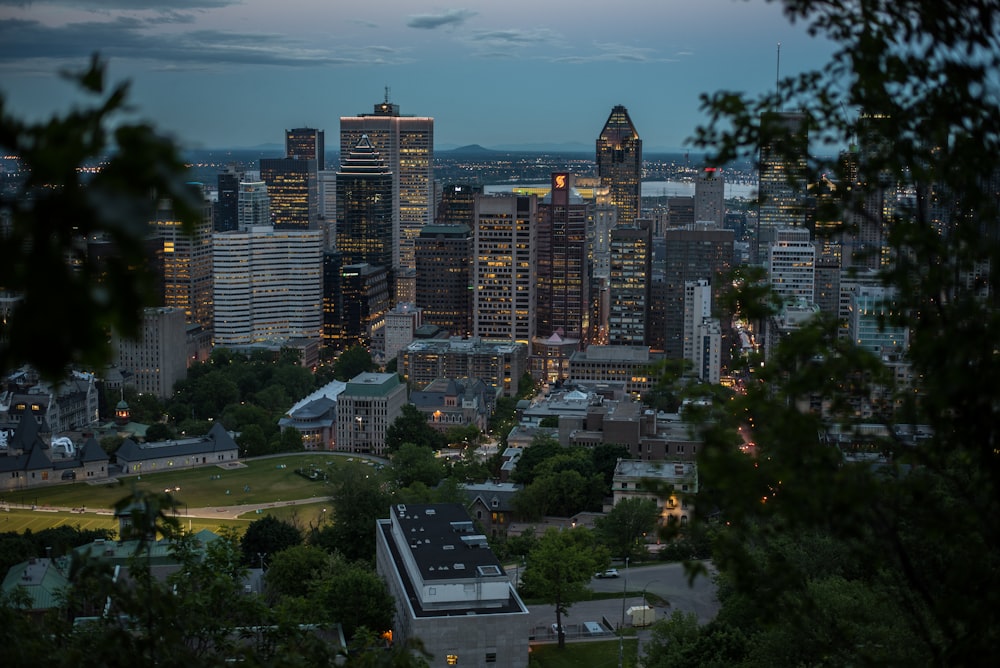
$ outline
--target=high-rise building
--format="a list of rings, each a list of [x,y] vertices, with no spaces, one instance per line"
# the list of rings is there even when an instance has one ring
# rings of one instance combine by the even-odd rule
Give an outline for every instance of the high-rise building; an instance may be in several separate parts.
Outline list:
[[[115,357],[114,362],[118,368],[131,372],[135,388],[141,394],[152,394],[164,400],[172,396],[175,383],[186,377],[187,367],[186,325],[184,312],[177,308],[145,308],[143,312],[139,336],[134,339],[115,337],[114,342]]]
[[[266,185],[263,181],[244,181],[239,184],[237,203],[238,207],[237,226],[231,229],[245,230],[252,227],[270,224],[270,198],[268,197]]]
[[[848,322],[849,335],[854,344],[879,356],[894,356],[905,352],[909,344],[909,328],[891,324],[890,320],[900,312],[895,288],[860,286],[851,292],[850,315]]]
[[[637,224],[629,225],[620,224],[611,230],[610,253],[609,308],[607,339],[609,344],[618,345],[643,346],[648,344],[646,326],[649,316],[652,273],[652,237],[649,221],[637,221]]]
[[[416,305],[423,309],[423,321],[448,330],[453,336],[466,337],[471,336],[473,295],[471,271],[473,252],[473,236],[471,226],[460,224],[435,224],[423,227],[417,239],[415,249],[416,271]]]
[[[270,201],[271,219],[276,229],[301,230],[318,229],[318,187],[316,163],[315,159],[288,158],[268,158],[260,160],[261,179],[266,185]]]
[[[590,339],[590,267],[588,259],[587,236],[588,223],[593,214],[592,206],[585,202],[573,188],[573,176],[568,173],[553,173],[551,177],[551,191],[538,205],[536,273],[536,299],[535,336],[546,338],[557,332],[561,338]]]
[[[810,240],[810,234],[807,228],[789,228],[773,229],[773,239],[767,244],[767,266],[769,279],[772,289],[787,304],[805,303],[812,304],[815,296],[815,268],[816,250],[814,245]]]
[[[312,159],[316,161],[317,171],[325,171],[325,131],[313,128],[296,128],[285,131],[286,145],[286,157],[302,159]]]
[[[597,172],[602,184],[609,188],[609,202],[618,208],[618,224],[632,224],[640,215],[641,203],[642,153],[642,142],[624,106],[618,105],[613,108],[596,142],[596,154]]]
[[[446,184],[441,189],[441,196],[435,218],[435,223],[441,225],[448,225],[463,224],[472,227],[474,219],[474,206],[475,196],[483,192],[483,185],[461,184]]]
[[[694,222],[711,222],[721,227],[724,221],[725,213],[725,185],[722,170],[714,167],[706,167],[695,181],[694,214]]]
[[[386,312],[384,320],[384,356],[387,361],[396,358],[398,352],[410,344],[414,339],[416,330],[422,325],[422,309],[411,304],[405,303],[400,303],[390,310]]]
[[[434,118],[400,115],[399,106],[389,102],[387,93],[385,101],[374,105],[373,113],[340,118],[340,151],[342,156],[347,154],[356,146],[362,135],[367,135],[375,149],[380,153],[392,175],[392,208],[395,248],[392,266],[397,281],[396,301],[414,301],[415,283],[414,243],[421,227],[432,221]]]
[[[342,254],[344,264],[368,264],[384,267],[388,272],[392,272],[395,243],[392,215],[392,199],[393,177],[382,157],[366,135],[362,135],[355,146],[341,157],[341,168],[337,175],[337,190],[338,212],[336,242],[337,251]]]
[[[683,320],[683,337],[682,344],[683,358],[693,361],[694,353],[696,328],[701,325],[703,319],[712,317],[712,289],[709,279],[699,279],[692,281],[686,281],[684,285]]]
[[[320,339],[322,317],[322,233],[318,230],[280,230],[270,226],[260,226],[241,231],[218,233],[213,239],[215,322],[215,345],[245,345],[294,338]]]
[[[213,314],[212,295],[213,268],[212,255],[213,207],[209,200],[204,200],[201,220],[196,224],[192,234],[186,231],[174,213],[172,203],[164,199],[159,202],[155,220],[152,225],[154,232],[162,241],[163,300],[161,305],[183,309],[188,322],[197,323],[208,329],[212,327]],[[200,183],[191,185],[200,189]]]
[[[388,429],[402,413],[403,406],[407,403],[407,388],[395,373],[366,373],[359,375],[347,382],[346,387],[337,395],[337,422],[335,450],[380,455],[385,454],[385,437]]]
[[[537,196],[501,195],[477,195],[475,202],[473,281],[474,290],[473,317],[473,336],[529,343],[534,332],[535,276],[537,241]]]
[[[217,179],[218,197],[215,207],[214,231],[219,232],[238,229],[238,202],[239,184],[244,178],[243,173],[239,171],[233,166],[229,166],[224,172],[219,173]]]
[[[724,283],[723,278],[733,269],[734,255],[734,231],[713,225],[706,224],[693,224],[666,230],[664,238],[664,258],[663,267],[664,285],[663,300],[656,306],[664,312],[662,320],[665,328],[663,350],[668,358],[680,359],[685,357],[684,345],[685,335],[683,324],[685,286],[688,282],[706,279],[712,287],[712,302],[719,303]]]
[[[760,251],[758,258],[763,260],[765,248],[761,243],[765,230],[781,227],[805,226],[807,215],[807,185],[808,131],[805,114],[786,112],[767,112],[761,115],[762,134],[766,137],[761,143],[759,153],[759,186],[758,247]]]
[[[337,297],[338,327],[336,345],[343,350],[355,345],[366,347],[383,347],[381,343],[375,346],[383,337],[384,316],[391,304],[391,294],[389,289],[388,268],[361,263],[342,266],[339,279],[340,292]]]

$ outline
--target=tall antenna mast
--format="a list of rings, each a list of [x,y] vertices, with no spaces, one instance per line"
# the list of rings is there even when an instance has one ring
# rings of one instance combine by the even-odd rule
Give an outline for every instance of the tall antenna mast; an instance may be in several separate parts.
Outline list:
[[[390,89],[387,85],[384,89],[385,93],[384,91],[385,98],[384,96],[384,101],[387,105],[389,103],[390,95]]]
[[[779,42],[777,43],[776,66],[776,93],[778,93],[779,107],[778,111],[780,111],[780,55],[781,43]]]

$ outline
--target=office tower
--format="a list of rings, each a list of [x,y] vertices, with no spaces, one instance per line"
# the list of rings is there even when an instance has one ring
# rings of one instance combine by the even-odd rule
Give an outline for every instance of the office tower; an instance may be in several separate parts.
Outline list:
[[[473,336],[529,343],[534,330],[537,204],[536,195],[522,196],[504,194],[495,196],[478,195],[475,200],[475,210],[473,280],[474,291],[473,316]]]
[[[712,289],[709,279],[699,279],[692,281],[686,281],[684,285],[682,353],[684,359],[693,360],[693,353],[696,328],[700,325],[703,319],[712,317]]]
[[[474,219],[474,206],[475,196],[483,192],[483,185],[459,184],[445,184],[441,190],[441,195],[434,222],[439,225],[448,225],[463,224],[472,227]]]
[[[391,302],[387,267],[361,263],[342,266],[339,279],[340,291],[338,298],[338,327],[336,344],[342,351],[356,344],[367,348],[372,347],[382,336],[385,315]]]
[[[245,230],[215,234],[213,241],[215,324],[215,345],[245,345],[301,337],[315,339],[320,337],[322,314],[322,234],[317,230],[283,230],[270,226],[258,226]]]
[[[401,303],[386,312],[384,320],[384,354],[386,361],[395,359],[399,351],[409,345],[414,339],[416,330],[422,325],[422,309],[412,304]]]
[[[652,236],[649,221],[637,221],[637,224],[629,225],[620,224],[611,230],[610,251],[609,308],[607,339],[609,344],[647,346],[646,324],[649,316],[652,268]]]
[[[762,260],[766,251],[761,241],[766,230],[781,227],[804,226],[806,221],[808,134],[805,115],[801,113],[777,112],[768,112],[761,115],[762,139],[759,152],[759,174],[758,259]]]
[[[608,186],[610,203],[618,207],[618,224],[632,224],[640,215],[641,203],[642,153],[642,142],[624,106],[618,105],[613,108],[596,142],[596,154],[597,172],[603,186]]]
[[[217,179],[218,197],[215,208],[214,232],[228,231],[237,229],[238,223],[238,201],[239,185],[245,176],[233,166],[229,166],[226,171],[219,173]]]
[[[722,350],[722,330],[720,320],[716,318],[705,317],[694,329],[694,341],[691,358],[693,370],[702,382],[713,384],[719,384],[721,378]]]
[[[385,455],[385,439],[387,430],[402,413],[403,407],[407,402],[407,388],[395,373],[371,373],[365,372],[351,379],[337,397],[336,421],[337,419],[335,449],[339,451],[367,453],[378,455]]]
[[[337,192],[338,210],[336,248],[342,254],[344,265],[364,263],[383,267],[392,272],[395,243],[392,215],[392,175],[384,161],[367,136],[363,135],[349,152],[341,155],[341,168],[337,175]]]
[[[141,394],[151,394],[163,399],[172,397],[175,383],[185,378],[187,370],[187,348],[185,314],[180,308],[144,308],[139,336],[133,340],[114,336],[114,363],[119,369],[130,372],[135,389]]]
[[[725,215],[725,185],[722,170],[714,167],[706,167],[695,180],[694,213],[694,222],[711,222],[722,227]]]
[[[293,158],[315,160],[317,171],[325,171],[325,131],[312,128],[297,128],[285,131],[286,145],[286,157]]]
[[[692,224],[696,222],[695,207],[695,198],[690,196],[675,196],[667,198],[667,215],[666,228],[681,227]]]
[[[239,184],[238,195],[238,207],[237,226],[232,229],[245,230],[252,227],[270,224],[270,199],[267,193],[266,184],[262,181],[244,181]]]
[[[342,308],[341,300],[340,273],[343,266],[341,253],[325,248],[323,256],[323,309],[321,333],[321,339],[323,347],[335,347],[339,345],[340,339],[340,312]]]
[[[309,230],[318,228],[318,190],[316,161],[312,159],[286,158],[260,159],[261,179],[266,185],[271,204],[271,220],[277,230]]]
[[[366,135],[385,161],[392,175],[392,202],[394,253],[391,269],[396,277],[397,284],[395,297],[397,301],[414,302],[415,279],[414,243],[421,227],[431,221],[433,202],[433,162],[434,118],[400,115],[399,106],[388,102],[388,92],[384,101],[374,105],[373,113],[340,118],[340,150],[342,156],[347,154],[356,146],[362,135]]]
[[[212,298],[212,277],[213,273],[212,252],[213,206],[208,200],[204,200],[201,219],[190,234],[184,230],[181,223],[175,215],[170,201],[165,199],[159,201],[155,220],[152,224],[153,232],[162,242],[163,306],[183,309],[188,322],[198,323],[209,330],[212,326],[213,313]],[[192,187],[200,188],[200,184],[192,184]]]
[[[812,305],[815,294],[815,268],[816,250],[807,228],[788,228],[772,229],[773,237],[767,244],[767,266],[769,281],[773,290],[787,304],[807,303]]]
[[[423,310],[423,321],[449,331],[453,336],[466,337],[471,336],[473,295],[472,282],[473,235],[471,225],[449,224],[425,225],[416,241],[415,250],[416,272],[416,305]]]
[[[657,305],[664,310],[663,322],[665,326],[664,340],[664,351],[667,357],[673,359],[684,359],[684,333],[683,329],[684,293],[686,283],[706,279],[712,287],[712,303],[719,303],[726,276],[733,268],[734,256],[734,231],[713,225],[692,224],[680,228],[667,230],[664,239],[664,291],[663,302]],[[727,336],[730,328],[727,322],[723,333]]]
[[[590,338],[590,276],[587,247],[587,226],[593,210],[574,190],[572,175],[567,173],[552,173],[550,193],[538,206],[536,282],[536,297],[535,336],[545,338],[557,333],[561,337],[582,340]]]
[[[880,356],[898,355],[906,351],[908,344],[908,328],[891,324],[891,318],[898,314],[899,307],[896,302],[896,289],[879,286],[858,286],[851,293],[848,327],[851,341],[862,348]]]

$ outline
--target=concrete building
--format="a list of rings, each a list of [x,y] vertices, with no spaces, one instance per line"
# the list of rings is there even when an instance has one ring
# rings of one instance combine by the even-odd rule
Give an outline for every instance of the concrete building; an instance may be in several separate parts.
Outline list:
[[[217,231],[246,230],[256,226],[271,225],[270,208],[270,199],[267,192],[267,185],[262,181],[245,181],[239,183],[237,198],[237,226],[223,230],[217,229]]]
[[[179,308],[183,310],[188,321],[197,323],[208,329],[213,327],[213,304],[212,300],[213,278],[212,238],[213,228],[213,206],[206,198],[203,202],[202,217],[190,235],[174,213],[172,202],[165,200],[159,201],[155,219],[152,225],[154,233],[162,243],[162,272],[163,306]]]
[[[34,419],[25,416],[12,429],[0,428],[0,491],[11,492],[77,480],[98,481],[108,478],[109,458],[95,438],[89,438],[79,447],[67,437],[52,438],[52,434]]]
[[[337,451],[372,454],[381,456],[385,454],[385,435],[390,425],[401,415],[403,406],[407,401],[407,389],[396,374],[386,373],[363,373],[350,380],[337,397],[336,418],[336,440],[335,447]]]
[[[475,203],[474,250],[472,271],[473,299],[473,335],[477,337],[508,340],[528,344],[534,332],[535,311],[537,246],[537,196],[500,195],[476,196]]]
[[[765,137],[760,146],[759,157],[759,179],[758,190],[760,199],[757,238],[759,243],[764,239],[766,230],[775,228],[805,226],[807,221],[807,180],[808,130],[806,117],[803,113],[783,112],[767,112],[761,115],[762,133]],[[759,245],[759,260],[766,258],[766,246]]]
[[[471,288],[471,273],[473,253],[473,237],[471,225],[462,224],[436,224],[423,227],[415,243],[416,283],[416,305],[423,310],[423,321],[447,329],[453,336],[468,337],[472,332],[472,308],[474,292]]]
[[[346,383],[335,380],[305,397],[290,408],[278,422],[280,430],[296,429],[302,437],[303,448],[308,451],[325,450],[334,450],[336,442],[336,413],[337,397],[346,387]]]
[[[890,320],[898,311],[895,298],[895,290],[891,288],[868,286],[860,286],[851,292],[850,313],[848,324],[850,340],[860,347],[882,357],[898,357],[907,350],[909,342],[909,328],[893,325]]]
[[[772,288],[787,304],[802,301],[812,304],[815,297],[815,272],[816,250],[810,239],[809,229],[785,227],[769,229],[770,237],[767,241],[767,267],[769,280]]]
[[[286,157],[301,159],[310,159],[315,160],[319,171],[325,170],[325,131],[312,128],[295,128],[285,130]]]
[[[384,355],[386,360],[393,359],[397,357],[399,351],[414,341],[416,331],[423,323],[421,309],[410,303],[399,303],[385,314],[384,337]]]
[[[687,524],[694,511],[693,500],[698,491],[698,475],[696,462],[690,461],[660,461],[656,462],[620,459],[615,468],[612,485],[614,505],[625,499],[632,498],[649,499],[656,502],[660,512],[660,521],[665,524],[672,519],[682,525]],[[669,490],[669,495],[665,497],[660,496],[664,490]]]
[[[487,432],[489,420],[495,409],[498,392],[496,388],[477,379],[447,379],[441,378],[432,382],[419,391],[410,392],[410,403],[426,416],[428,426],[445,433],[449,428],[475,426],[483,433]]]
[[[172,396],[175,383],[187,376],[187,329],[184,313],[180,308],[144,308],[138,339],[128,339],[114,336],[114,365],[132,374],[132,383],[140,394],[152,394],[163,400]]]
[[[569,359],[569,376],[572,381],[623,382],[627,393],[638,396],[650,389],[653,382],[649,365],[663,357],[658,354],[652,354],[647,346],[618,346],[590,345],[585,350],[575,352]]]
[[[215,345],[233,346],[298,337],[319,339],[322,321],[322,232],[318,230],[292,229],[281,230],[270,226],[259,226],[243,231],[220,233],[215,236],[213,256],[215,275],[213,292],[215,308]]]
[[[140,444],[130,439],[126,439],[116,452],[116,460],[124,472],[137,474],[234,462],[239,459],[239,447],[233,438],[220,423],[216,422],[206,436]]]
[[[505,396],[517,396],[521,377],[528,369],[528,346],[523,343],[484,340],[479,338],[463,339],[453,337],[449,339],[417,340],[399,352],[397,369],[399,373],[414,387],[422,387],[439,378],[477,378],[500,389]]]
[[[487,544],[486,536],[477,532],[466,510],[459,504],[399,504],[390,509],[389,518],[376,521],[376,565],[396,603],[394,638],[397,642],[418,637],[432,656],[430,666],[496,666],[500,668],[525,668],[528,664],[529,615],[502,566]]]
[[[705,167],[695,181],[694,212],[694,222],[710,222],[722,228],[725,215],[725,185],[722,170],[715,167]]]

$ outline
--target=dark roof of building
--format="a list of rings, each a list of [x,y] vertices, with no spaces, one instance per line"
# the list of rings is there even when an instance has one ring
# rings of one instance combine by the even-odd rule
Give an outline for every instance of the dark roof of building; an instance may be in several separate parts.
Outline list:
[[[95,438],[89,438],[84,444],[81,450],[80,457],[81,462],[85,463],[103,461],[108,461],[109,457]]]
[[[487,544],[486,536],[478,533],[467,511],[460,504],[400,504],[391,508],[408,543],[410,551],[424,581],[474,578],[479,577],[497,577],[504,574],[503,567]]]
[[[238,449],[237,444],[221,424],[216,422],[208,434],[203,437],[140,445],[131,439],[126,439],[115,454],[119,461],[133,462],[160,459],[166,457],[179,457],[209,453],[225,452]]]

